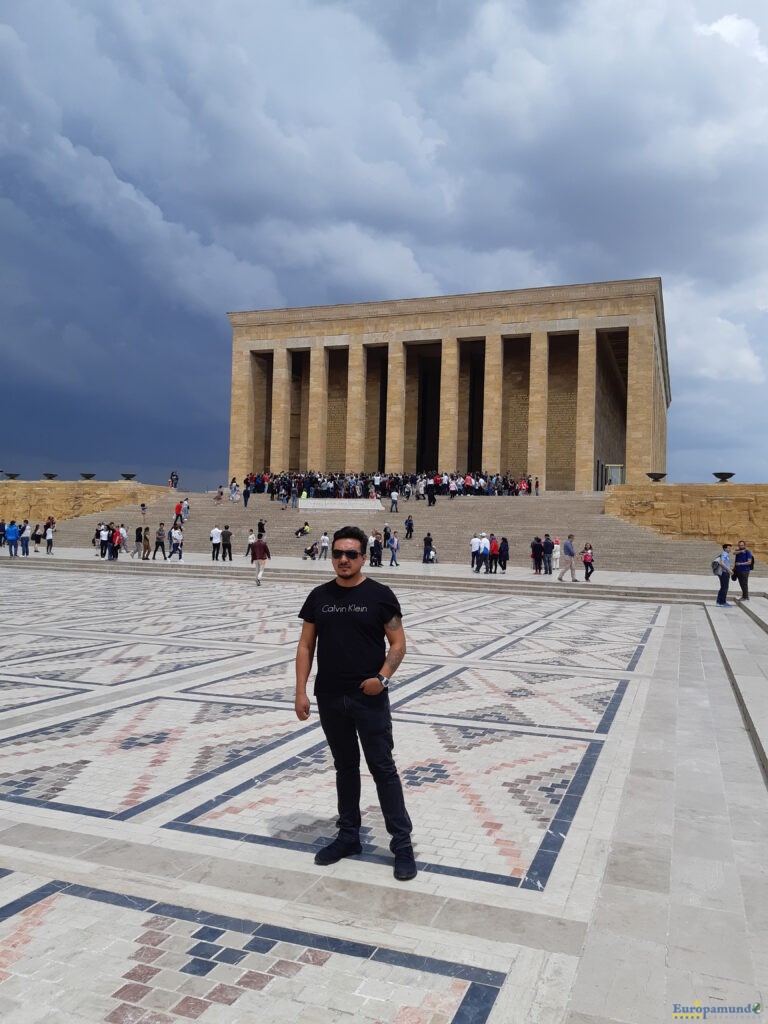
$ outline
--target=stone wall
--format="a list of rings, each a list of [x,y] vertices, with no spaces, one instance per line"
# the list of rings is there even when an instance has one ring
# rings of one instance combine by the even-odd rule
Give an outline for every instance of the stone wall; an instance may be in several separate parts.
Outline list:
[[[547,487],[552,490],[573,490],[575,486],[575,461],[576,401],[578,366],[578,336],[550,336],[549,347],[549,372],[546,438],[546,475]]]
[[[345,467],[347,415],[347,384],[348,354],[346,349],[330,349],[328,353],[327,437],[326,468],[332,472],[343,472]]]
[[[0,515],[7,521],[28,519],[31,523],[42,522],[51,514],[59,521],[125,506],[139,506],[142,501],[148,505],[169,494],[168,487],[141,484],[137,482],[67,481],[17,481],[0,481]]]
[[[598,351],[596,367],[595,431],[594,458],[600,461],[602,468],[607,464],[624,465],[626,444],[626,386],[617,367],[608,342],[598,334]]]
[[[527,472],[528,458],[528,427],[530,372],[530,338],[516,338],[505,341],[503,370],[504,376],[504,402],[502,408],[502,469],[510,471],[516,477],[520,477]]]
[[[758,561],[768,561],[768,484],[653,484],[647,486],[625,485],[610,488],[606,491],[605,512],[633,523],[647,527],[662,535],[691,539],[711,540],[715,546],[744,539]]]

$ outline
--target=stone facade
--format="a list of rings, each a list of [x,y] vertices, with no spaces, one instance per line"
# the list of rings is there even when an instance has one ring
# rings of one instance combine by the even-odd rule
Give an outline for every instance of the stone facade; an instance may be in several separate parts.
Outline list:
[[[0,515],[8,521],[12,518],[19,520],[28,519],[31,523],[42,522],[52,514],[57,522],[99,512],[108,513],[110,509],[133,504],[137,510],[142,502],[148,505],[169,493],[168,488],[131,482],[71,481],[16,481],[0,481]]]
[[[402,471],[432,470],[531,473],[548,489],[586,491],[602,488],[606,463],[624,467],[627,483],[643,483],[646,472],[666,470],[666,411],[671,402],[661,282],[658,278],[442,297],[228,314],[233,331],[230,477],[254,470]]]
[[[710,540],[713,544],[713,556],[722,543],[735,543],[743,538],[756,558],[762,561],[768,560],[768,484],[669,484],[637,486],[627,485],[609,488],[606,494],[605,512],[633,523],[647,527],[662,535],[690,539]],[[698,572],[702,566],[691,566],[689,571]]]

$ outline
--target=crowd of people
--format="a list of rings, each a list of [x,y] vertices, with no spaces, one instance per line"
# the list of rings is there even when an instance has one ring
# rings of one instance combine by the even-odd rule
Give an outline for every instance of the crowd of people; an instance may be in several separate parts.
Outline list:
[[[227,489],[229,501],[247,504],[251,494],[268,494],[271,500],[280,500],[286,508],[289,501],[292,507],[297,507],[300,498],[391,499],[393,493],[404,500],[426,500],[430,505],[435,503],[438,497],[540,495],[539,478],[528,475],[476,473],[463,474],[442,472],[402,474],[366,473],[328,473],[304,472],[271,474],[265,471],[247,473],[240,482],[233,476]],[[225,485],[219,485],[212,500],[220,505],[225,499]]]
[[[43,523],[36,523],[33,528],[28,519],[18,519],[13,518],[6,522],[4,518],[0,518],[0,548],[7,547],[9,557],[19,557],[19,548],[21,548],[21,557],[30,557],[30,544],[33,544],[32,553],[38,553],[41,549],[41,544],[45,541],[47,555],[53,555],[54,534],[56,529],[56,519],[49,515]]]

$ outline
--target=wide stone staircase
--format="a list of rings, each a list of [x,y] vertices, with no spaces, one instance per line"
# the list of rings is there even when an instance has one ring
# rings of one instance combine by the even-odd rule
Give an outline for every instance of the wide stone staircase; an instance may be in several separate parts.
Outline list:
[[[429,509],[426,501],[399,501],[399,511],[390,513],[388,499],[379,504],[365,500],[335,501],[329,509],[304,508],[281,510],[280,503],[264,495],[252,495],[247,509],[226,499],[216,506],[212,493],[169,492],[149,507],[146,519],[152,538],[160,520],[168,527],[173,522],[175,501],[184,496],[190,498],[190,517],[184,529],[185,551],[206,552],[210,550],[209,533],[214,524],[228,524],[234,533],[233,551],[235,563],[246,564],[243,557],[249,526],[255,529],[259,518],[266,520],[267,540],[274,555],[300,556],[308,540],[293,535],[306,519],[311,527],[310,539],[318,539],[324,529],[331,533],[343,525],[359,525],[367,532],[386,523],[398,531],[401,541],[401,562],[421,562],[423,535],[431,531],[440,562],[469,563],[469,544],[472,534],[482,531],[508,537],[511,565],[530,566],[530,543],[534,535],[559,537],[562,543],[569,532],[574,534],[577,552],[588,541],[593,544],[597,569],[667,573],[709,573],[709,564],[719,549],[719,542],[671,539],[604,513],[604,495],[549,492],[537,497],[439,497],[436,505]],[[59,523],[56,535],[56,548],[87,548],[101,515],[89,515]],[[104,509],[103,518],[127,525],[132,546],[135,527],[143,522],[137,506]],[[404,521],[409,512],[415,520],[414,538],[406,543]]]

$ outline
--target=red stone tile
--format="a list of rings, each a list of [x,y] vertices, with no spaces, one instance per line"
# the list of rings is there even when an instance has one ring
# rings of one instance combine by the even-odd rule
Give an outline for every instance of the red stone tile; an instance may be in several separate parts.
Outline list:
[[[152,990],[148,986],[136,983],[130,983],[123,986],[118,990],[112,994],[112,998],[131,1003],[138,1003]]]
[[[160,916],[154,916],[143,923],[143,927],[148,929],[165,930],[173,923],[173,919]]]
[[[241,977],[237,983],[238,986],[251,989],[260,990],[265,988],[274,978],[270,975],[252,971],[246,971]]]
[[[123,975],[123,978],[129,981],[145,983],[151,980],[158,973],[160,969],[141,963]]]
[[[142,963],[152,963],[165,953],[162,949],[146,946],[141,946],[135,953],[131,955],[129,959],[138,961]]]
[[[154,930],[148,930],[134,941],[138,943],[155,947],[163,943],[168,937],[165,932]]]
[[[228,1005],[232,1005],[242,995],[242,991],[234,986],[224,984],[220,984],[206,994],[205,998],[213,1002]]]
[[[136,1024],[143,1017],[146,1012],[145,1007],[133,1006],[126,1004],[121,1004],[106,1017],[104,1019],[107,1024]]]
[[[298,961],[305,964],[322,965],[326,963],[330,958],[332,954],[328,951],[324,951],[312,948],[308,948],[298,957]]]
[[[205,1000],[190,996],[187,996],[172,1008],[172,1013],[195,1020],[200,1017],[211,1004],[211,1003]]]
[[[294,977],[301,970],[303,965],[294,961],[282,960],[277,960],[269,969],[269,974],[286,977]]]

